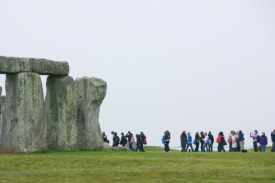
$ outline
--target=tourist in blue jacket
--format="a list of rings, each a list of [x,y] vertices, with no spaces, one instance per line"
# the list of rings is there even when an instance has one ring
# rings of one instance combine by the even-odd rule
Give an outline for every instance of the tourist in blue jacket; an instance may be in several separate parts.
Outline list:
[[[272,150],[270,151],[275,152],[275,128],[272,133],[271,131],[271,134],[272,146]]]
[[[241,130],[240,129],[238,139],[240,146],[240,151],[244,150],[244,132],[243,134]]]
[[[190,132],[188,132],[187,135],[187,146],[185,151],[187,151],[189,146],[190,146],[193,153],[194,150],[192,146],[192,135],[191,137]]]
[[[268,144],[267,137],[266,137],[264,132],[262,132],[262,136],[260,138],[260,142],[259,142],[262,148],[262,152],[266,152],[266,145]]]

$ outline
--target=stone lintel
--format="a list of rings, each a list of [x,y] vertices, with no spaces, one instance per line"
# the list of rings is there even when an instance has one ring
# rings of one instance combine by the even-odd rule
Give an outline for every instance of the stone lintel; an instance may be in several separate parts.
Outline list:
[[[41,75],[63,75],[65,76],[69,74],[69,66],[68,62],[51,61],[51,60],[44,59],[26,58],[12,57],[8,57],[0,56],[0,74],[9,74],[23,72],[32,72],[37,73]]]

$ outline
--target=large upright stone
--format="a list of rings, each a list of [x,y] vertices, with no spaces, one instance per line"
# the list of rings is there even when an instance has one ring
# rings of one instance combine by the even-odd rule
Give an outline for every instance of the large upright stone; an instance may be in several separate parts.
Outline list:
[[[7,74],[23,72],[33,72],[37,73],[41,75],[64,75],[64,76],[69,74],[69,64],[66,62],[61,62],[53,61],[45,59],[24,58],[12,57],[8,57],[0,56],[0,74]]]
[[[2,122],[4,108],[5,100],[5,96],[1,96],[2,94],[2,87],[0,87],[0,145],[1,143],[1,136],[2,124],[3,120]]]
[[[47,130],[47,134],[46,136],[49,150],[76,150],[77,128],[77,122],[76,97],[76,93],[75,84],[73,78],[68,76],[49,76],[47,79],[47,90],[45,102],[45,115]]]
[[[101,135],[101,131],[99,123],[99,118],[100,106],[106,94],[107,87],[107,83],[101,79],[84,77],[80,79],[76,79],[75,83],[76,83],[78,99],[77,100],[77,121],[78,131],[77,142],[78,148],[83,150],[88,149],[86,150],[103,149],[103,140]]]
[[[47,150],[46,133],[45,120],[43,115],[44,109],[43,111],[44,106],[42,85],[40,76],[35,73],[22,72],[17,74],[6,74],[6,97],[3,122],[2,126],[1,143],[1,153],[10,152],[32,152],[36,151]]]

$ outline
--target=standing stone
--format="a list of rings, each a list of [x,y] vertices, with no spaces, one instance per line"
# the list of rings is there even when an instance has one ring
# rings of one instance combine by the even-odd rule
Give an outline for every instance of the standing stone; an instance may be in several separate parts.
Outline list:
[[[47,79],[47,90],[45,102],[45,115],[47,130],[46,139],[47,137],[48,146],[49,150],[76,150],[77,128],[77,120],[76,115],[77,117],[76,101],[77,97],[76,93],[75,84],[73,78],[68,76],[49,76]]]
[[[24,72],[16,74],[6,74],[6,97],[3,122],[2,126],[1,143],[1,149],[2,153],[9,152],[32,152],[44,150],[47,150],[46,133],[45,120],[43,115],[43,111],[44,106],[42,85],[40,76],[35,73]]]
[[[2,122],[3,115],[2,115],[4,110],[5,98],[5,96],[1,96],[2,92],[2,87],[0,87],[0,144],[1,142],[1,136],[2,124],[3,120]]]
[[[88,150],[103,149],[103,141],[100,127],[99,122],[99,118],[100,106],[106,94],[107,87],[107,83],[101,79],[95,78],[90,78],[84,77],[75,81],[76,85],[78,98],[77,101],[77,125],[78,129],[77,144],[79,149],[83,150],[87,149]]]

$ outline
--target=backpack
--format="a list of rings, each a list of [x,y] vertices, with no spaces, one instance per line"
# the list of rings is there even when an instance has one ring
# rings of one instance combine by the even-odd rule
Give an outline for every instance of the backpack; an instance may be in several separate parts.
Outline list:
[[[118,145],[120,140],[119,136],[116,136],[116,139],[115,139],[117,143]]]
[[[257,143],[260,143],[260,136],[258,134],[257,139]]]
[[[165,144],[165,139],[166,138],[162,137],[162,144]]]
[[[219,145],[221,142],[221,136],[218,136],[216,140],[216,141]]]
[[[230,134],[228,137],[228,141],[227,139],[228,143],[230,143],[232,142],[232,136]]]

